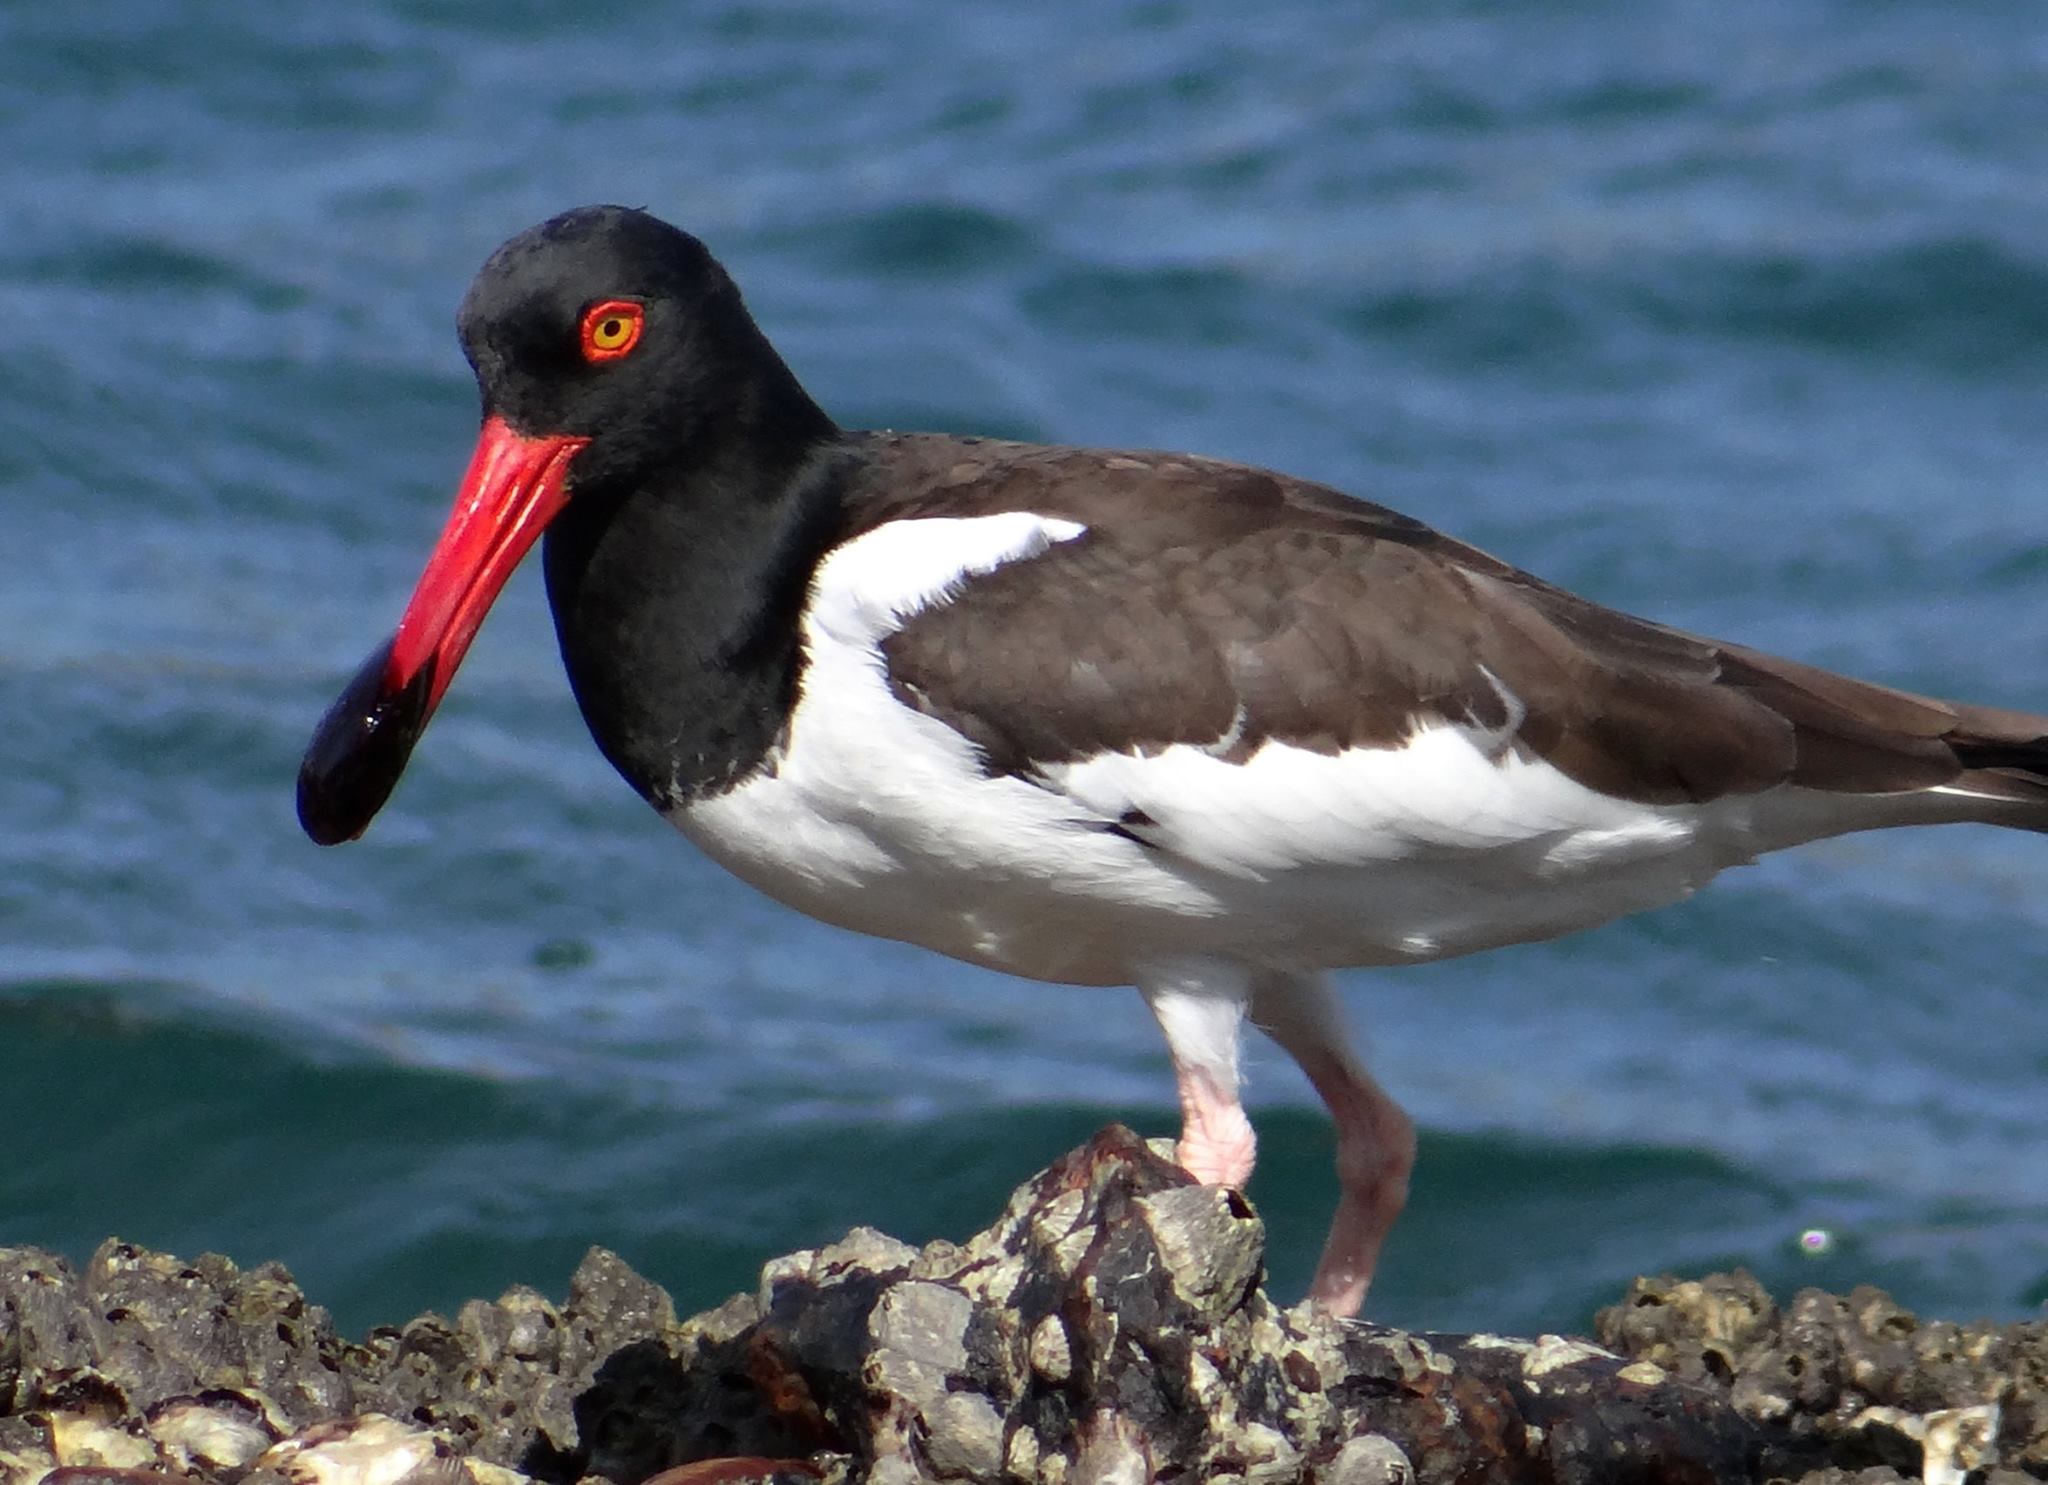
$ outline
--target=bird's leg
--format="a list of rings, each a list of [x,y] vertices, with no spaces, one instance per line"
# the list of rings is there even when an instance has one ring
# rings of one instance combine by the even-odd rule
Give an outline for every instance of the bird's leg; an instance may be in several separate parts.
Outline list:
[[[1383,1242],[1406,1201],[1416,1149],[1413,1122],[1373,1079],[1350,1051],[1336,997],[1326,976],[1273,973],[1261,978],[1255,986],[1250,1005],[1252,1020],[1296,1061],[1331,1112],[1335,1128],[1339,1202],[1309,1296],[1319,1309],[1341,1318],[1356,1315],[1368,1289]]]
[[[1245,1004],[1243,980],[1175,972],[1148,978],[1140,988],[1165,1034],[1176,1078],[1184,1126],[1176,1150],[1177,1162],[1200,1182],[1242,1188],[1253,1172],[1256,1145],[1254,1133],[1239,1098],[1238,1044]]]

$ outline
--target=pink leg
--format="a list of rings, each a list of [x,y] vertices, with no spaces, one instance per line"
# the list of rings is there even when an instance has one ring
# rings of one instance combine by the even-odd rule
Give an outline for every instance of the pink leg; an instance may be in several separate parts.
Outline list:
[[[1254,1170],[1256,1137],[1239,1099],[1238,1042],[1244,1004],[1241,994],[1230,993],[1232,986],[1221,986],[1222,993],[1209,993],[1184,975],[1167,984],[1146,985],[1143,992],[1165,1034],[1176,1077],[1183,1127],[1175,1158],[1198,1182],[1242,1188]]]
[[[1250,1003],[1254,1021],[1294,1058],[1329,1109],[1335,1126],[1340,1199],[1309,1296],[1319,1309],[1342,1318],[1355,1315],[1363,1302],[1384,1240],[1406,1202],[1415,1153],[1413,1122],[1361,1067],[1348,1048],[1335,995],[1325,977],[1275,974],[1261,978]]]
[[[1219,1087],[1204,1069],[1176,1063],[1176,1074],[1184,1127],[1175,1151],[1177,1162],[1201,1183],[1244,1188],[1255,1165],[1256,1137],[1234,1089]]]

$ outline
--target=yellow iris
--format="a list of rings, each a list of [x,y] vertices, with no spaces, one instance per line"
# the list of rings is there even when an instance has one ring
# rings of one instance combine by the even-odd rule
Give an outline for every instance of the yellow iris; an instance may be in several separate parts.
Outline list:
[[[593,363],[616,359],[629,353],[637,343],[644,326],[644,309],[638,303],[622,300],[606,300],[592,306],[584,313],[581,324],[581,342],[584,358]]]

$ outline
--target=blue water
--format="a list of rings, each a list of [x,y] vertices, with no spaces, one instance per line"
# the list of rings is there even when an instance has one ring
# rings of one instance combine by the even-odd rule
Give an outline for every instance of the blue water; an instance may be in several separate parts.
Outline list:
[[[917,4],[109,3],[0,10],[0,1237],[84,1254],[103,1235],[289,1263],[350,1329],[527,1281],[557,1291],[586,1243],[613,1245],[693,1307],[747,1284],[762,1258],[868,1221],[915,1240],[972,1231],[1018,1180],[1110,1118],[1167,1133],[1175,1117],[1158,1037],[1132,994],[1027,986],[797,920],[702,862],[616,780],[589,745],[561,678],[538,581],[515,579],[390,807],[361,846],[319,851],[294,826],[291,779],[313,720],[398,613],[468,451],[476,405],[450,322],[469,274],[502,237],[585,200],[642,203],[708,239],[799,373],[842,422],[1191,449],[1283,467],[1391,503],[1608,603],[1902,686],[2048,710],[2048,33],[2029,4],[1467,5]],[[1873,1281],[1932,1311],[2018,1317],[2048,1300],[2048,841],[1963,828],[1839,841],[1734,874],[1693,904],[1561,943],[1346,982],[1378,1071],[1424,1126],[1421,1170],[1371,1304],[1380,1319],[1441,1327],[1578,1328],[1636,1272],[1749,1264],[1776,1289]],[[1331,1201],[1326,1128],[1292,1069],[1263,1053],[1251,1070],[1276,1284],[1304,1284]]]

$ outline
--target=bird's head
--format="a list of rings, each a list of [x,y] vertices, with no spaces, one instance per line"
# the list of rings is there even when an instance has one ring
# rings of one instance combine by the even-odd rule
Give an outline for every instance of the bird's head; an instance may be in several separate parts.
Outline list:
[[[498,592],[547,526],[574,499],[593,499],[646,478],[657,462],[680,460],[745,410],[758,391],[748,355],[758,337],[729,276],[697,239],[643,212],[597,205],[566,212],[509,240],[487,260],[461,304],[457,328],[482,394],[482,429],[446,524],[392,638],[372,655],[322,719],[302,763],[298,784],[299,820],[313,840],[329,845],[359,837],[388,797]]]
[[[698,239],[644,212],[612,205],[568,211],[508,241],[487,259],[463,300],[456,322],[462,347],[476,374],[487,431],[494,420],[527,443],[577,448],[566,480],[571,489],[588,487],[691,445],[732,411],[746,384],[740,357],[750,346],[752,324],[730,277]]]

